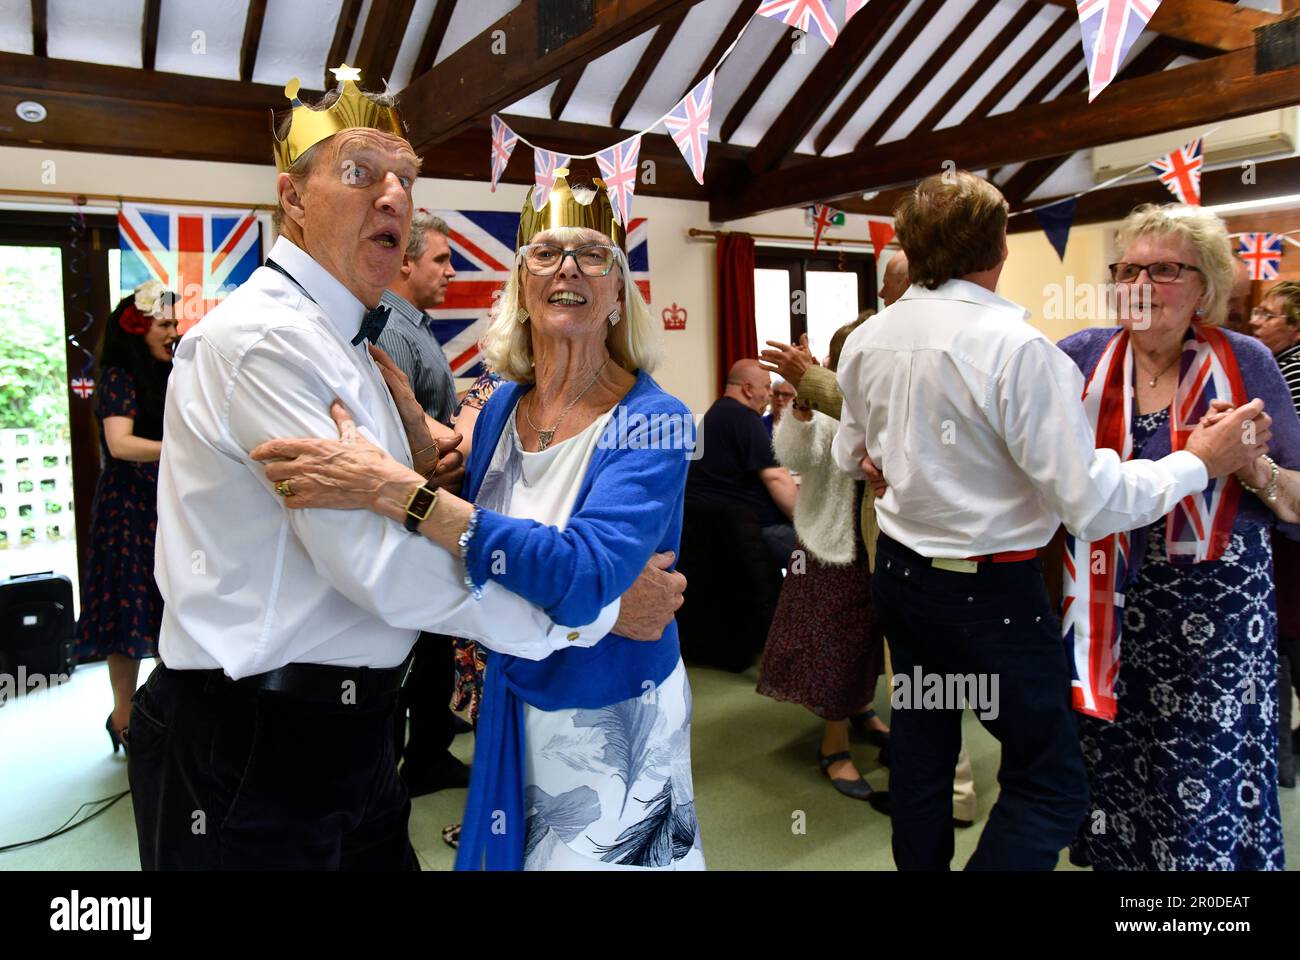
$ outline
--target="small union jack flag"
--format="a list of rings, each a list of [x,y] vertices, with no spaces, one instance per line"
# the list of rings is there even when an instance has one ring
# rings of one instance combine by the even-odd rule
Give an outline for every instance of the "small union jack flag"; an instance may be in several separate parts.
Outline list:
[[[806,33],[816,32],[830,45],[834,44],[838,34],[838,30],[826,6],[826,0],[763,0],[755,15],[779,20]]]
[[[1089,102],[1095,99],[1117,75],[1125,57],[1160,4],[1161,0],[1076,0],[1084,54],[1088,69],[1089,83]]]
[[[535,210],[539,211],[547,204],[556,176],[556,171],[567,167],[570,161],[570,156],[539,149],[535,149],[535,187],[533,193],[533,202]]]
[[[604,180],[615,218],[621,224],[629,223],[638,167],[638,159],[641,137],[637,135],[596,154],[596,160]]]
[[[71,381],[70,385],[73,392],[81,399],[87,399],[91,397],[94,391],[94,380],[90,378],[76,378]]]
[[[491,152],[491,185],[490,190],[494,193],[497,184],[507,165],[511,155],[518,141],[518,137],[500,117],[494,114],[491,118],[492,135]]]
[[[847,0],[845,20],[845,26],[859,12],[866,6],[869,0]]]
[[[817,250],[824,230],[831,225],[837,211],[826,204],[814,204],[812,211],[814,232],[813,239],[813,250]]]
[[[711,72],[692,89],[664,119],[664,124],[689,166],[698,183],[703,184],[708,145],[709,124],[714,77],[715,73]]]
[[[1201,178],[1203,162],[1203,147],[1202,138],[1198,138],[1148,165],[1160,174],[1159,178],[1181,203],[1200,206]]]
[[[1249,266],[1251,279],[1255,281],[1266,281],[1276,279],[1280,272],[1283,252],[1283,239],[1280,234],[1262,232],[1244,234],[1240,239],[1238,254]]]

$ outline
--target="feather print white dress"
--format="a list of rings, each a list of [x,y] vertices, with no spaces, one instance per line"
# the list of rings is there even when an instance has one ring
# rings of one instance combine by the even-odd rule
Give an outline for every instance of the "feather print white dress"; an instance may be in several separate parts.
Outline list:
[[[526,870],[704,869],[704,861],[694,801],[690,759],[691,694],[684,664],[679,660],[673,672],[657,686],[647,679],[642,695],[599,709],[540,710],[525,703]],[[607,413],[580,434],[538,452],[523,451],[513,415],[502,434],[489,472],[500,470],[511,480],[508,514],[564,529],[591,458],[608,421]]]

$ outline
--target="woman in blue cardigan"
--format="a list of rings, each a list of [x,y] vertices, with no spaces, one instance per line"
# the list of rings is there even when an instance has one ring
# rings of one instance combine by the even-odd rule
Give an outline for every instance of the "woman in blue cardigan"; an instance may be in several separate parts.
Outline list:
[[[629,276],[621,226],[613,217],[605,190],[570,190],[561,170],[545,207],[536,212],[530,194],[521,217],[517,258],[484,344],[485,360],[507,380],[483,409],[475,425],[462,499],[440,490],[417,530],[464,559],[467,589],[477,593],[490,578],[542,608],[556,623],[586,624],[629,588],[654,554],[678,549],[682,522],[682,499],[695,426],[688,407],[662,390],[648,374],[656,359],[650,310]],[[656,642],[637,642],[612,633],[590,648],[567,648],[536,662],[492,652],[487,663],[469,796],[457,862],[458,869],[702,869],[704,864],[695,812],[689,750],[691,697],[674,622]],[[348,454],[299,458],[270,468],[293,477],[292,507],[367,508],[402,522],[424,479],[354,433],[344,411],[334,405]],[[405,422],[417,421],[400,374],[378,356]]]

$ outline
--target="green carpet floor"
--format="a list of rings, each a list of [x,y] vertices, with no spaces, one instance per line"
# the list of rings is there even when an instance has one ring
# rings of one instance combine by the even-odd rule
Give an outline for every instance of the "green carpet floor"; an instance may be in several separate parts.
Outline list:
[[[821,721],[800,707],[772,701],[755,693],[756,671],[735,675],[705,668],[689,670],[694,695],[693,762],[697,804],[708,867],[714,870],[892,870],[889,821],[865,804],[839,795],[816,769],[815,758],[821,734]],[[123,755],[112,756],[102,724],[111,704],[105,665],[78,668],[69,683],[55,690],[18,699],[0,707],[0,770],[4,771],[5,789],[0,794],[0,846],[49,833],[70,817],[80,804],[127,789]],[[51,841],[0,854],[0,870],[134,870],[139,866],[129,796],[89,824]],[[426,870],[450,869],[454,853],[439,840],[442,826],[458,821],[466,792],[454,789],[414,800],[410,834]],[[997,744],[968,712],[965,731],[975,773],[980,819],[974,828],[957,832],[955,865],[960,866],[974,849],[984,818],[996,798]],[[1289,865],[1300,864],[1300,811],[1295,790],[1281,790],[1281,805]],[[874,787],[886,788],[888,772],[878,766],[874,747],[854,746],[855,760]],[[468,760],[472,751],[472,736],[458,736],[454,752]],[[881,689],[876,706],[888,704]]]

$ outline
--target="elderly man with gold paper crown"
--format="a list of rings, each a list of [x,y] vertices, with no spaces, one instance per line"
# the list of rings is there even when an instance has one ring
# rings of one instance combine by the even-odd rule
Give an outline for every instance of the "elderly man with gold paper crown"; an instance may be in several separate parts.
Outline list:
[[[456,502],[440,485],[456,472],[458,454],[440,458],[436,424],[410,412],[410,387],[381,352],[367,350],[386,320],[379,298],[399,269],[412,211],[411,189],[420,169],[391,100],[361,93],[356,69],[335,70],[340,85],[313,108],[297,100],[297,80],[285,89],[293,108],[276,135],[279,238],[262,268],[185,336],[175,357],[160,470],[156,578],[166,603],[158,666],[136,697],[130,727],[130,774],[143,868],[419,869],[408,835],[409,801],[395,768],[391,732],[397,695],[419,629],[471,637],[515,662],[530,664],[592,648],[619,656],[619,636],[634,648],[676,650],[675,638],[652,644],[671,623],[685,580],[667,569],[671,556],[603,569],[599,604],[541,595],[520,585],[533,572],[548,583],[566,562],[557,550],[539,555],[522,520],[507,528],[482,517],[477,538],[466,538],[473,590],[460,555],[430,541],[431,531],[456,527]],[[339,467],[384,458],[388,473],[373,472],[359,484],[374,501],[400,494],[397,511],[294,509],[320,492],[312,478],[269,474],[252,452],[270,438],[306,435],[329,445]],[[490,583],[483,566],[489,546],[512,571]],[[631,377],[604,375],[599,397]],[[522,836],[526,824],[515,820],[501,828]],[[550,414],[549,397],[532,409],[536,417]]]
[[[474,595],[500,585],[537,604],[559,622],[587,622],[630,585],[655,551],[674,552],[679,544],[692,421],[687,407],[663,391],[649,375],[657,358],[649,309],[630,277],[624,234],[603,185],[570,188],[563,168],[540,210],[531,191],[521,214],[517,255],[483,346],[487,363],[507,380],[478,415],[466,474],[465,499],[440,490],[417,530],[460,562]],[[703,869],[704,863],[695,811],[689,752],[691,697],[673,623],[657,643],[634,643],[618,626],[595,647],[571,647],[538,661],[515,656],[503,643],[512,627],[492,627],[470,789],[457,862],[458,869]],[[423,478],[377,444],[344,441],[356,431],[345,409],[334,408],[341,440],[279,440],[262,445],[252,456],[272,460],[267,478],[293,484],[289,507],[363,509],[398,522]],[[405,390],[393,391],[405,418],[418,418],[418,406]]]

